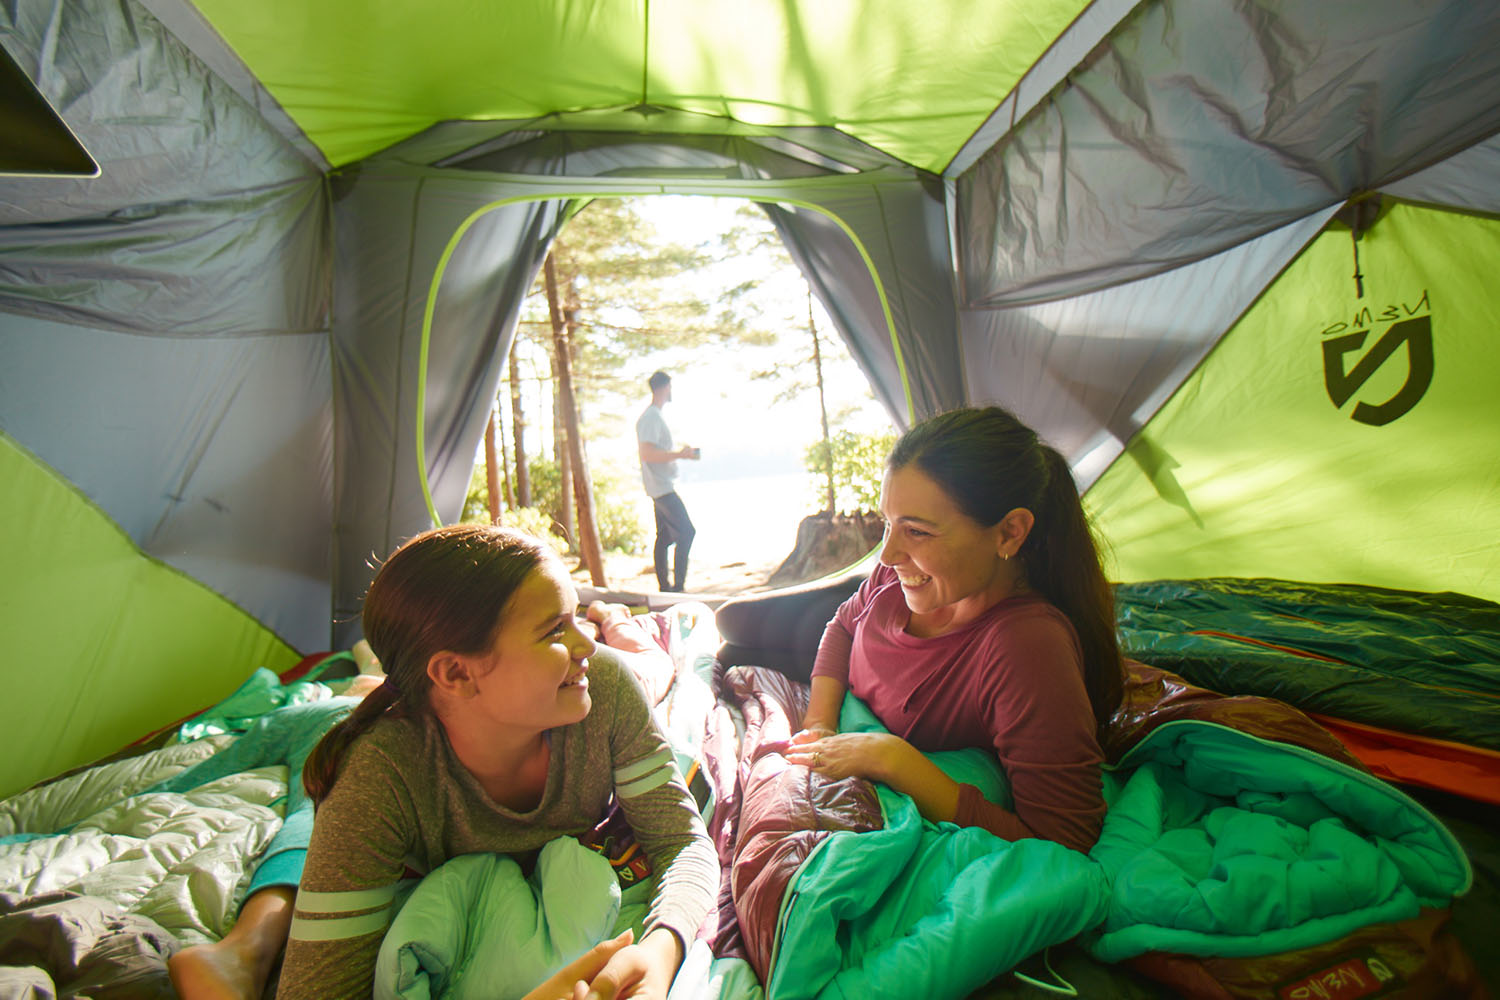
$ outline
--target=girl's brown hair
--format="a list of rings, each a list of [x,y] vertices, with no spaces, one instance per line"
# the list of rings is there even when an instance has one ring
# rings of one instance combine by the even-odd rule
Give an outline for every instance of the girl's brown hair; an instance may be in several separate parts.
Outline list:
[[[1104,574],[1095,540],[1066,460],[1010,412],[998,406],[958,409],[931,417],[903,434],[886,463],[892,471],[912,465],[938,484],[966,515],[986,528],[995,525],[1013,508],[1031,510],[1035,524],[1019,551],[1028,584],[1059,608],[1071,620],[1082,645],[1084,677],[1096,721],[1102,726],[1117,709],[1123,693],[1124,668],[1116,637],[1113,593]]]
[[[303,771],[304,786],[311,800],[319,803],[331,789],[348,746],[385,713],[410,715],[429,710],[430,679],[426,669],[431,656],[441,651],[477,655],[495,643],[504,608],[518,587],[551,553],[544,543],[526,534],[496,526],[461,524],[421,532],[396,549],[379,569],[365,597],[362,614],[363,632],[386,674],[386,681],[322,738],[307,759]]]

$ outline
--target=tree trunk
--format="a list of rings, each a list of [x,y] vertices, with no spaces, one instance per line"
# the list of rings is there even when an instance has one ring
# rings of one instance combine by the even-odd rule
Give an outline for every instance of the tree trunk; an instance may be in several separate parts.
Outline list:
[[[546,375],[538,374],[536,378],[538,397],[539,401],[546,398],[550,392],[555,405],[555,371],[549,361],[549,369]],[[546,437],[539,434],[538,439],[539,459],[544,462],[549,461]],[[554,420],[554,432],[553,443],[554,449],[557,441],[556,430],[556,425]],[[554,404],[553,413],[554,417],[556,412]]]
[[[500,416],[497,408],[491,412],[487,422],[484,435],[484,445],[486,461],[486,475],[488,510],[491,524],[498,524],[500,520],[500,479],[496,443],[496,422]]]
[[[809,327],[813,345],[813,357],[815,369],[823,439],[825,447],[826,509],[832,515],[836,510],[836,505],[833,452],[826,402],[825,385],[821,361],[821,354],[819,338],[814,319],[812,293],[809,285],[807,292]]]
[[[581,430],[582,415],[577,393],[573,392],[568,414],[571,441],[576,442],[570,453],[580,547],[585,563],[598,586],[605,577],[603,555],[597,520],[597,506],[587,454],[587,441]],[[573,273],[568,276],[565,299],[562,305],[568,361],[569,387],[574,386],[572,374],[576,369],[578,358],[577,324],[580,307],[576,282],[577,274]]]
[[[566,429],[567,456],[558,463],[564,467],[571,465],[574,473],[572,477],[578,516],[578,545],[594,587],[607,588],[602,549],[593,509],[591,481],[584,459],[571,372],[571,353],[568,342],[572,324],[565,321],[558,299],[555,263],[550,252],[544,263],[546,289],[558,368],[558,392],[562,419]]]
[[[503,409],[497,396],[496,407],[496,425],[497,447],[500,464],[504,509],[515,510],[515,501],[509,452],[504,443],[506,439],[506,428]]]
[[[560,530],[563,537],[567,539],[570,551],[575,548],[575,531],[573,525],[573,503],[572,466],[568,458],[567,435],[561,400],[560,379],[561,368],[555,356],[552,360],[553,378],[553,447],[559,475],[559,490],[553,514],[556,528]]]
[[[530,507],[532,503],[528,461],[524,450],[524,435],[525,421],[522,403],[521,384],[515,343],[513,339],[509,361],[509,388],[512,418],[512,431],[515,474],[515,491],[514,504],[523,507]]]

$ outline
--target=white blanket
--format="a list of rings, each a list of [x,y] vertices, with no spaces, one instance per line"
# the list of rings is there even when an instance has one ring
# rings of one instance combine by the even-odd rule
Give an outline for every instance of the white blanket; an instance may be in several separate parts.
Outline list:
[[[0,890],[29,897],[62,888],[112,902],[126,912],[150,917],[186,945],[218,940],[233,923],[239,900],[257,858],[280,825],[287,778],[285,767],[269,767],[235,774],[184,793],[133,794],[213,754],[228,738],[217,738],[167,747],[148,754],[90,769],[0,802],[0,868]]]

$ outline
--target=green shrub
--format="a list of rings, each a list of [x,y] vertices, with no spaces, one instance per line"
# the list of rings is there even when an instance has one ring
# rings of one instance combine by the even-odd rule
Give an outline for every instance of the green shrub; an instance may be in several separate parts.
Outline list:
[[[612,470],[600,468],[593,470],[596,521],[602,548],[630,554],[643,553],[649,537],[646,525],[642,523],[635,499],[634,482],[622,484],[621,477]],[[562,551],[567,551],[567,542],[554,530],[560,478],[556,461],[535,459],[528,465],[533,503],[531,507],[501,512],[501,522],[549,539]],[[462,521],[488,524],[488,494],[485,469],[481,463],[474,471],[465,504]]]
[[[836,513],[850,514],[878,509],[885,459],[897,440],[892,434],[874,435],[842,430],[832,435],[833,469]],[[813,503],[820,510],[826,505],[826,468],[829,443],[818,441],[808,447],[804,454],[804,467],[815,475],[813,482]]]

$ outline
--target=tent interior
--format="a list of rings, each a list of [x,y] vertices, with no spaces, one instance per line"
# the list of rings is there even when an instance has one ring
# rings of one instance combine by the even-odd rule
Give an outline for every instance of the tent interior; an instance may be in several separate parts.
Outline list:
[[[571,208],[590,198],[668,194],[747,199],[763,208],[897,426],[961,405],[1004,404],[1068,457],[1120,584],[1254,578],[1453,598],[1472,614],[1430,641],[1494,640],[1440,677],[1412,673],[1395,687],[1459,693],[1418,713],[1462,712],[1472,724],[1441,736],[1500,774],[1500,630],[1489,610],[1500,597],[1500,337],[1500,9],[1463,0],[1376,0],[1349,6],[1309,0],[1031,0],[897,4],[707,0],[554,0],[496,5],[322,0],[17,0],[0,8],[0,45],[99,166],[93,178],[14,170],[0,179],[0,496],[0,627],[12,665],[0,789],[6,796],[102,757],[228,696],[259,666],[281,675],[312,654],[351,647],[374,560],[417,531],[457,517],[525,294]],[[1269,617],[1312,614],[1301,596]]]

